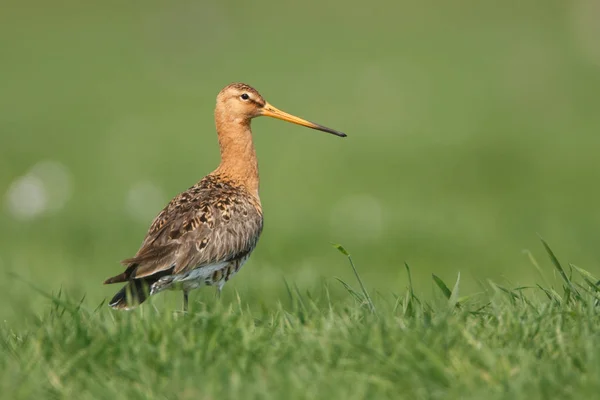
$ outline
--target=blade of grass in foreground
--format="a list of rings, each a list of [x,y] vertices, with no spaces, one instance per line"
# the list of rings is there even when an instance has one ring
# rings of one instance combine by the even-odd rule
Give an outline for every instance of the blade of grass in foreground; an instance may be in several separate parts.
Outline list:
[[[351,256],[344,247],[340,244],[333,244],[334,247],[348,258],[351,266],[363,293],[363,294],[369,305],[370,309],[372,313],[376,313],[375,307],[370,296],[365,287],[360,277],[354,264]]]
[[[540,239],[552,262],[555,267],[558,271],[562,278],[565,282],[567,286],[565,289],[565,299],[569,300],[568,299],[570,292],[575,294],[576,296],[580,297],[579,293],[572,283],[571,279],[567,275],[559,261],[552,250],[548,244],[544,239],[540,238]]]
[[[445,283],[444,284],[443,280],[434,274],[432,274],[432,277],[437,286],[438,286],[446,298],[447,299],[449,300],[452,294],[452,293]]]
[[[432,273],[432,277],[434,281],[448,301],[449,308],[452,308],[456,306],[460,306],[459,299],[460,272],[459,271],[458,276],[452,291],[448,287],[443,281],[443,280],[436,275]]]
[[[458,276],[456,282],[451,293],[451,295],[448,300],[448,303],[450,307],[451,308],[459,305],[458,302],[459,291],[460,277],[460,273],[459,271]]]

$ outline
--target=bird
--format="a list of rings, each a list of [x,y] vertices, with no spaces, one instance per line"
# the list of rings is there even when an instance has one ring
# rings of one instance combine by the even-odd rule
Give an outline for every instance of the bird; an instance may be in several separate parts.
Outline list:
[[[220,162],[217,168],[188,189],[175,196],[160,212],[152,222],[140,247],[134,257],[123,260],[124,272],[105,280],[104,284],[126,283],[108,303],[113,309],[128,310],[134,309],[151,296],[166,290],[181,290],[183,294],[183,311],[187,313],[189,291],[204,286],[215,286],[219,297],[225,283],[233,277],[245,263],[256,246],[263,229],[263,212],[259,195],[259,177],[258,164],[251,127],[252,119],[261,116],[271,117],[342,137],[346,134],[289,114],[271,105],[252,87],[243,83],[232,83],[223,88],[217,95],[214,116],[220,151]]]

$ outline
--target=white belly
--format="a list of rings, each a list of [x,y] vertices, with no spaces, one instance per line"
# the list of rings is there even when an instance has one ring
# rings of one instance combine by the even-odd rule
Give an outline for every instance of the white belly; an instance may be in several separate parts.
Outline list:
[[[240,260],[234,261],[223,262],[202,266],[191,271],[175,275],[167,276],[160,278],[151,288],[151,295],[152,295],[164,290],[180,290],[189,291],[205,285],[217,285],[220,290],[225,282],[236,274],[250,256],[248,255]],[[238,263],[237,268],[230,268],[231,263]],[[217,280],[214,279],[215,274],[221,277]],[[220,270],[224,273],[217,274]]]

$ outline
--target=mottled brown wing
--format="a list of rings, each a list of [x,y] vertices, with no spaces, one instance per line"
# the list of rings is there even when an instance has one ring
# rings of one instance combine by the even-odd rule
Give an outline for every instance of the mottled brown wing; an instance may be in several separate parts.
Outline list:
[[[259,202],[242,188],[236,187],[209,176],[187,191],[180,194],[169,203],[154,220],[142,245],[135,257],[122,261],[128,266],[129,278],[142,278],[170,270],[170,274],[177,274],[207,265],[239,258],[252,251],[262,230],[262,214]]]

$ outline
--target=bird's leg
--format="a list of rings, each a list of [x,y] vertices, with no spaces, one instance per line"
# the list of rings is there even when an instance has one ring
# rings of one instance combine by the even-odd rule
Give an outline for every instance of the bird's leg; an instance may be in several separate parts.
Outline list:
[[[183,312],[187,312],[188,308],[188,291],[183,290]]]
[[[216,299],[220,300],[221,296],[221,292],[222,292],[223,285],[218,285],[216,291],[215,295]]]

